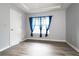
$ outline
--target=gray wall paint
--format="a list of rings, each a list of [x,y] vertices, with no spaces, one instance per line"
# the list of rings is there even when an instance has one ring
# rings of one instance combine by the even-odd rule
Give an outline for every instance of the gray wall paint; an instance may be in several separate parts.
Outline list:
[[[9,46],[9,30],[10,22],[9,24],[10,20],[9,22],[10,16],[9,12],[10,14],[9,9],[9,5],[7,4],[0,4],[0,49],[2,49]]]
[[[50,27],[50,31],[49,29],[50,33],[48,37],[46,37],[43,35],[42,39],[47,40],[45,39],[50,40],[56,40],[54,41],[60,40],[58,41],[62,40],[60,41],[65,41],[65,32],[66,34],[65,28],[65,24],[66,26],[65,21],[65,10],[58,10],[60,11],[55,11],[43,13],[33,14],[28,15],[26,21],[27,23],[26,24],[27,28],[26,26],[27,30],[26,31],[27,33],[26,34],[27,38],[36,38],[41,39],[38,34],[34,35],[34,37],[32,37],[30,36],[30,32],[29,19],[27,19],[31,16],[49,16],[49,15],[53,16],[53,17]]]
[[[77,4],[72,4],[66,11],[66,38],[67,42],[68,42],[77,48],[79,48],[79,4],[75,3]]]
[[[19,17],[22,22],[21,24],[23,24],[21,26],[22,32],[21,36],[22,34],[22,39],[24,39],[26,32],[26,19],[25,21],[26,15],[23,13],[25,12],[23,12],[18,8],[17,8],[13,5],[12,4],[8,4],[4,3],[5,4],[0,4],[0,51],[4,50],[5,49],[10,46],[10,39],[11,41],[10,36],[10,29],[11,31],[10,26],[10,18],[11,14],[10,13],[10,9],[14,9],[14,10],[22,15],[21,18]],[[17,16],[18,18],[18,15]],[[16,18],[16,20],[17,20],[17,19]],[[21,39],[21,41],[22,41],[22,40]]]

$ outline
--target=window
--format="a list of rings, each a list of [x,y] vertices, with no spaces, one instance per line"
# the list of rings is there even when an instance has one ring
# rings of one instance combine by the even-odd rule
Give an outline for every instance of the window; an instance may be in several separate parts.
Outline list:
[[[42,25],[42,34],[46,34],[46,29],[49,24],[49,17],[40,17],[42,18],[38,17],[34,17],[36,18],[33,18],[33,21],[32,25],[34,30],[33,31],[34,34],[40,34],[40,25]],[[49,35],[49,31],[48,29],[48,33]]]
[[[40,31],[40,18],[33,18],[33,24],[32,24],[34,31],[33,29],[33,33],[37,33],[36,34],[38,33],[39,35]]]
[[[43,17],[42,20],[42,33],[45,34],[46,34],[46,29],[49,23],[49,17]],[[48,33],[49,35],[49,31],[48,29]]]

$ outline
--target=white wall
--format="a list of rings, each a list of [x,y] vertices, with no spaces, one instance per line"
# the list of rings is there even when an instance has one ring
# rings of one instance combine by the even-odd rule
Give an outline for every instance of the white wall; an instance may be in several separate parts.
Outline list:
[[[4,49],[4,48],[9,46],[9,30],[10,20],[9,22],[10,18],[10,16],[9,12],[10,14],[9,9],[9,5],[7,4],[0,4],[0,50]]]
[[[66,28],[65,19],[65,10],[58,10],[60,11],[55,11],[43,13],[33,14],[28,15],[27,18],[26,23],[27,21],[26,26],[26,30],[27,28],[26,32],[28,32],[26,34],[27,38],[32,38],[30,35],[30,31],[29,20],[28,18],[32,16],[49,16],[49,15],[53,16],[53,18],[51,22],[50,28],[49,32],[50,30],[50,33],[47,38],[46,36],[45,38],[44,34],[42,38],[44,38],[46,41],[46,39],[49,40],[61,41],[59,40],[64,41],[65,41],[65,36],[66,32],[65,28],[66,30],[65,26]],[[33,38],[36,38],[40,39],[39,35],[36,34],[36,36],[35,34]]]
[[[79,4],[75,3],[77,4],[73,4],[67,9],[66,14],[66,33],[67,31],[66,35],[66,39],[68,43],[72,46],[74,47],[72,48],[75,48],[78,52],[79,50]]]

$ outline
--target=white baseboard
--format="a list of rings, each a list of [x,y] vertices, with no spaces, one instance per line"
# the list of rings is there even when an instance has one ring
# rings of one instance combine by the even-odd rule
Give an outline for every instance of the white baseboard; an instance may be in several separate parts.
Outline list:
[[[25,38],[27,39],[31,40],[29,39],[36,40],[40,40],[51,41],[62,42],[67,42],[65,40],[61,40],[51,39],[50,40],[48,39],[36,38]]]
[[[79,52],[79,49],[77,48],[73,45],[68,42],[65,42],[75,50],[78,52]]]
[[[6,47],[2,49],[0,49],[0,52],[5,50],[9,48],[9,46]]]
[[[0,53],[1,52],[5,50],[14,46],[20,43],[21,42],[17,43],[11,46],[8,46],[2,49],[0,49]]]

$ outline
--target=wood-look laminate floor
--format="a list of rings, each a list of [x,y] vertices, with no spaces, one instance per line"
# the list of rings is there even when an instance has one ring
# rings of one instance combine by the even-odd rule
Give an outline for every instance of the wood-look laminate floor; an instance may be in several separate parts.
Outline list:
[[[33,40],[35,41],[31,40],[26,40],[28,41],[22,42],[19,44],[8,49],[4,51],[0,52],[0,56],[79,56],[79,53],[75,51],[75,50],[65,43],[61,42],[53,42],[41,41],[37,41]]]

